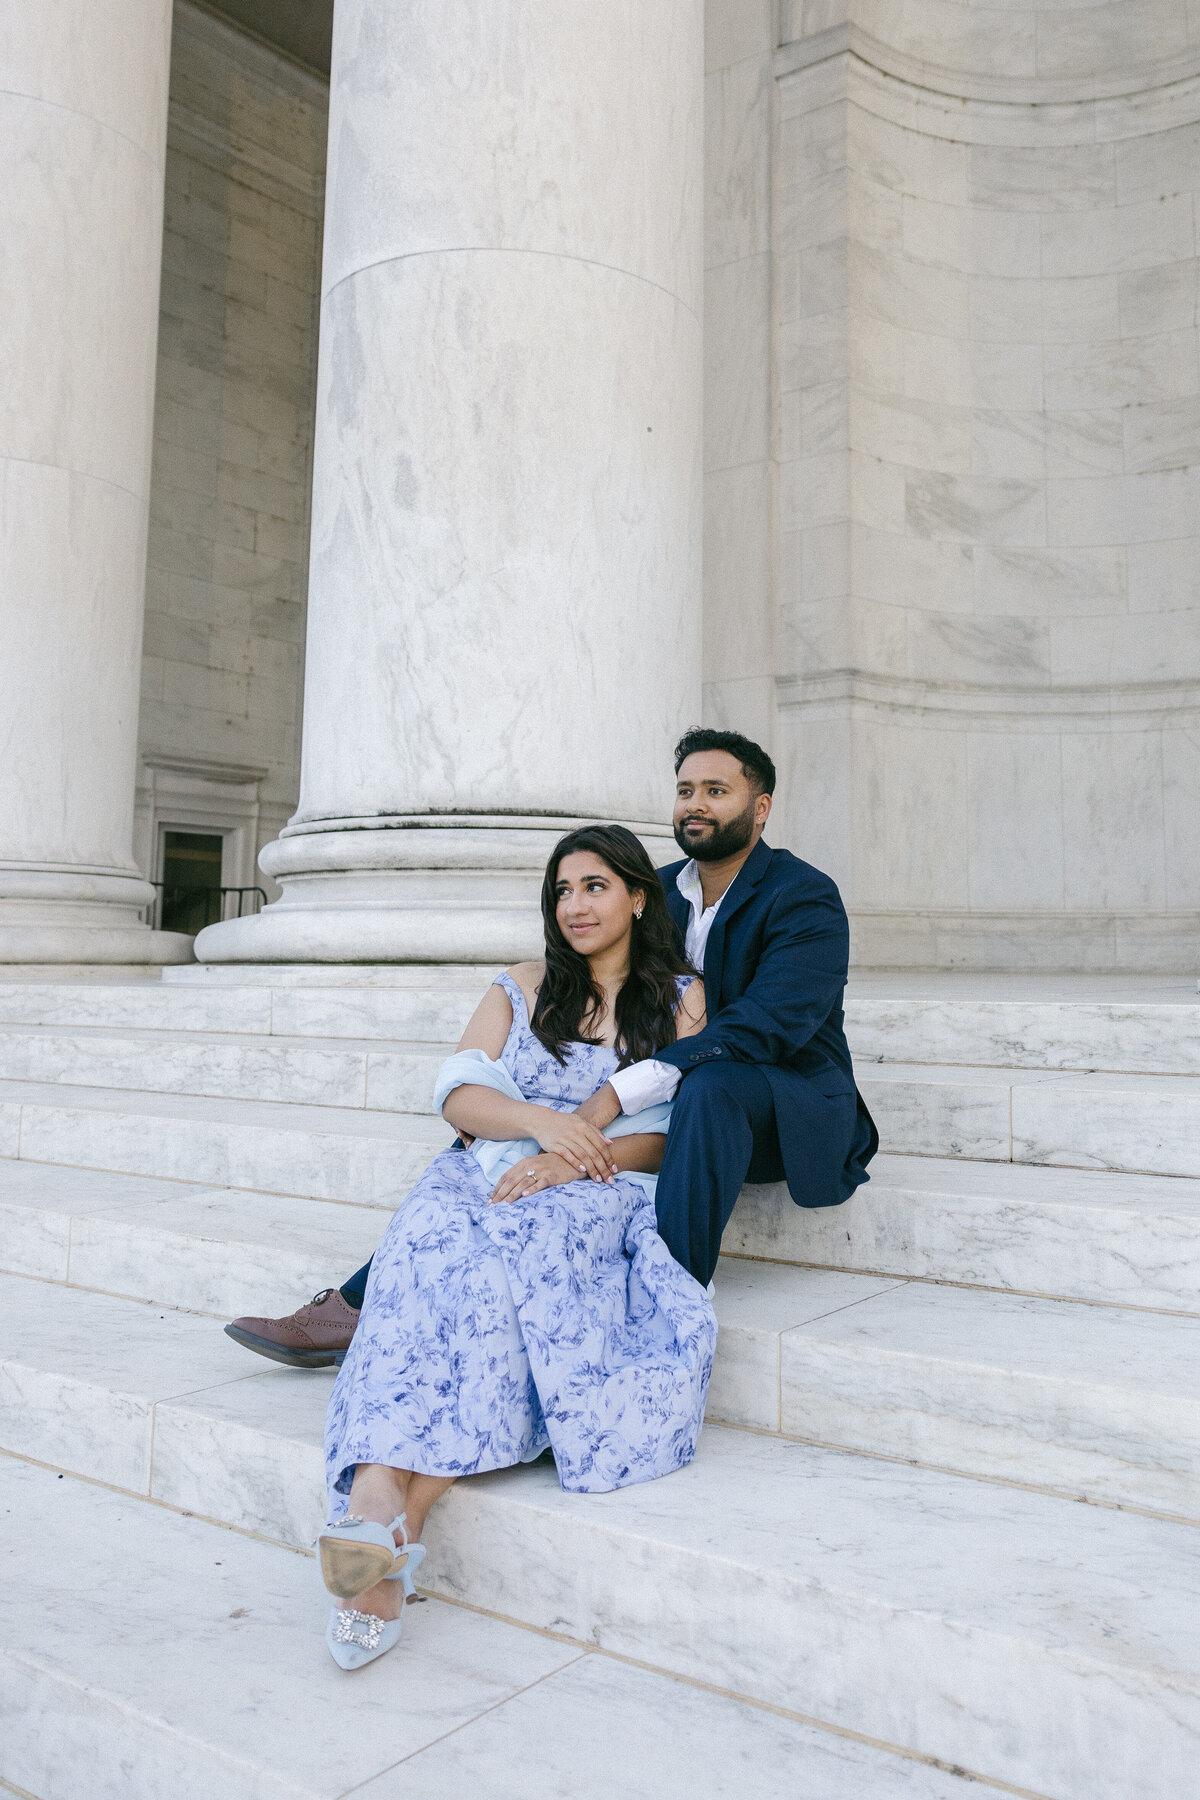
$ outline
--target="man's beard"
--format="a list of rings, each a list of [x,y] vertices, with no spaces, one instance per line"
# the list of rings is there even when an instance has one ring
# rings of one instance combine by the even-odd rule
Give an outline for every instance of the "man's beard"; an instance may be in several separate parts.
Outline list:
[[[756,798],[752,798],[744,813],[722,825],[717,825],[696,842],[690,841],[684,831],[686,817],[672,828],[678,846],[688,855],[701,862],[718,861],[737,854],[747,848],[753,836]]]

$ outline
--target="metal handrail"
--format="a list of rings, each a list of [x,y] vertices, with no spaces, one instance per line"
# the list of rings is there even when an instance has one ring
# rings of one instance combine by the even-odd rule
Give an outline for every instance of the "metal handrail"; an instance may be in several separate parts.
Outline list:
[[[246,909],[245,895],[260,896],[260,906],[249,906],[249,912],[251,916],[268,903],[268,896],[260,885],[237,886],[229,885],[179,888],[178,884],[173,884],[173,891],[190,895],[219,896],[219,917],[222,922],[228,917],[242,918]],[[144,911],[144,920],[156,929],[161,929],[162,909],[166,885],[164,881],[158,880],[150,883],[156,889],[155,899]],[[226,896],[237,895],[237,913],[227,911]]]

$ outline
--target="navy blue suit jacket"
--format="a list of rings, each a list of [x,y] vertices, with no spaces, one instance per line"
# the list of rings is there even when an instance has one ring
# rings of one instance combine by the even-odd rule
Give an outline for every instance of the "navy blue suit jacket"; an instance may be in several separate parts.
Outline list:
[[[723,1060],[761,1065],[772,1087],[782,1163],[792,1198],[801,1206],[818,1207],[841,1203],[867,1178],[866,1165],[878,1147],[878,1133],[856,1086],[843,1027],[842,997],[848,970],[849,930],[838,887],[830,878],[785,850],[772,850],[760,839],[725,895],[708,937],[703,968],[709,1022],[701,1032],[655,1052],[656,1060],[675,1065],[682,1073]],[[676,884],[683,860],[659,870],[673,921],[684,937],[691,910]]]

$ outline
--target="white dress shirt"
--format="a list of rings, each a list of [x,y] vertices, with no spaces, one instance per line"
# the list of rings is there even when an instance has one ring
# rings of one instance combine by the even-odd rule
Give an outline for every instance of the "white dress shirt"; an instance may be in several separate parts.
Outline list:
[[[615,1073],[609,1081],[617,1095],[623,1112],[628,1115],[672,1098],[680,1080],[680,1070],[653,1059],[645,1059]],[[702,970],[706,946],[713,922],[725,896],[705,910],[699,871],[694,857],[680,870],[676,884],[679,891],[688,901],[691,911],[685,939],[688,959],[697,970]]]

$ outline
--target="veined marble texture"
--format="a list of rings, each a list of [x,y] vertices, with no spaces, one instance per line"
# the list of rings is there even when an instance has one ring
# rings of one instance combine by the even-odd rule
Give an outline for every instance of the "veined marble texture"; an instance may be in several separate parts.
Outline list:
[[[1200,1381],[1200,1320],[911,1283],[787,1330],[780,1339],[782,1428],[788,1434],[952,1468],[1200,1521],[1200,1432],[1195,1397]]]
[[[532,15],[515,15],[479,0],[448,8],[442,0],[419,0],[399,17],[381,0],[346,0],[337,17],[331,94],[330,189],[323,290],[370,265],[444,248],[517,249],[577,258],[628,272],[679,296],[695,312],[700,304],[700,240],[682,210],[698,205],[702,7],[697,0],[667,0],[651,12],[629,0],[596,11],[555,0]]]
[[[985,1064],[1036,1069],[1117,1069],[1155,1073],[1200,1074],[1200,1011],[1191,1000],[1167,1004],[978,1000],[968,1002],[895,1000],[857,995],[852,988],[846,1006],[848,1037],[855,1059],[863,1064],[888,1061],[902,1049],[904,1061],[916,1056],[931,1062]]]
[[[449,1128],[436,1119],[335,1107],[302,1111],[288,1103],[218,1099],[193,1095],[132,1093],[96,1088],[55,1089],[52,1084],[10,1083],[6,1096],[16,1132],[19,1093],[21,1154],[29,1160],[85,1166],[224,1187],[238,1187],[370,1206],[396,1204],[433,1155],[450,1142]]]
[[[709,1427],[693,1469],[644,1490],[644,1502],[573,1512],[547,1467],[489,1476],[455,1490],[427,1528],[431,1584],[454,1596],[486,1583],[496,1610],[637,1656],[652,1632],[661,1665],[706,1681],[725,1679],[739,1690],[1013,1783],[1079,1800],[1126,1800],[1131,1791],[1166,1800],[1189,1776],[1200,1719],[1189,1528],[1094,1508],[1067,1507],[1053,1498]],[[721,1582],[721,1608],[701,1602],[700,1622],[685,1597],[706,1575]],[[1162,1598],[1155,1620],[1131,1612],[1130,1590]],[[610,1580],[612,1551],[628,1549],[619,1594]]]
[[[870,1182],[841,1207],[811,1212],[797,1208],[783,1186],[744,1187],[725,1234],[725,1253],[876,1274],[911,1276],[1200,1315],[1200,1184],[1193,1180],[921,1157],[896,1157],[884,1153],[873,1161]]]
[[[776,661],[784,829],[839,880],[855,923],[859,960],[880,966],[1162,968],[1184,966],[1197,955],[1200,878],[1192,741],[1199,690],[1194,595],[1178,572],[1195,561],[1195,410],[1200,364],[1194,309],[1200,38],[1177,5],[1034,6],[1018,14],[961,6],[806,5],[785,7],[776,66],[781,112],[774,152],[782,570]]]
[[[696,314],[658,287],[597,264],[531,251],[461,249],[387,261],[346,279],[324,301],[316,452],[308,657],[315,677],[307,697],[300,821],[428,810],[658,818],[669,788],[669,743],[697,706],[698,640],[692,613],[698,576],[700,335]],[[581,729],[578,756],[560,753]]]
[[[0,810],[0,960],[10,962],[163,962],[191,954],[181,939],[152,936],[137,916],[151,896],[132,859],[132,776],[137,726],[137,654],[142,626],[170,20],[167,0],[140,0],[131,8],[101,0],[82,22],[73,7],[49,0],[45,6],[13,12],[0,41],[0,129],[9,151],[0,218],[7,248],[1,298],[6,326],[0,346],[0,592],[4,616],[3,703],[9,749]]]
[[[250,1312],[284,1313],[370,1256],[387,1224],[391,1209],[316,1201],[302,1197],[193,1186],[181,1181],[0,1159],[0,1266],[7,1272],[226,1318]]]
[[[667,812],[671,746],[699,708],[702,397],[701,297],[703,16],[699,0],[674,0],[649,14],[630,0],[596,14],[558,0],[528,17],[425,0],[399,18],[379,0],[356,0],[338,10],[333,56],[300,806],[287,834],[263,854],[286,896],[257,919],[208,929],[198,953],[211,960],[510,960],[536,952],[536,891],[529,854],[510,866],[531,876],[497,891],[491,856],[445,880],[429,820],[532,828],[543,818],[654,821]]]
[[[1188,1527],[871,1458],[710,1426],[692,1470],[624,1496],[565,1497],[548,1463],[459,1485],[428,1523],[428,1588],[511,1617],[888,1742],[1014,1783],[1083,1800],[1169,1795],[1193,1749],[1199,1693]],[[130,1303],[66,1294],[29,1282],[39,1326],[29,1329],[19,1304],[7,1311],[28,1346],[8,1416],[9,1444],[52,1447],[60,1464],[117,1469],[118,1449],[131,1459],[121,1478],[143,1480],[146,1413],[155,1396],[152,1495],[168,1505],[292,1543],[309,1541],[320,1517],[319,1438],[329,1374],[273,1370],[257,1375],[220,1335],[208,1341],[222,1368],[197,1364],[187,1387],[153,1359],[161,1318]],[[120,1318],[125,1364],[89,1374],[86,1351],[107,1345]],[[1149,1787],[1130,1789],[1134,1764],[1151,1738],[1157,1746]],[[63,1307],[88,1328],[82,1355],[67,1355]],[[908,1288],[852,1304],[840,1317],[893,1306]],[[723,1598],[716,1615],[706,1599],[716,1582]],[[828,1316],[802,1333],[835,1331]]]
[[[801,1779],[806,1800],[956,1800],[963,1783],[943,1771],[552,1640],[466,1609],[430,1602],[409,1615],[402,1647],[350,1684],[321,1650],[322,1607],[311,1563],[279,1548],[76,1482],[59,1483],[54,1473],[5,1462],[3,1498],[38,1534],[40,1643],[5,1646],[0,1776],[54,1800],[64,1800],[85,1781],[94,1800],[119,1800],[131,1793],[220,1791],[235,1800],[336,1800],[350,1782],[374,1800],[420,1791],[427,1800],[444,1800],[485,1788],[492,1800],[525,1800],[531,1743],[538,1745],[539,1779],[583,1800],[602,1800],[616,1790],[634,1800],[692,1800],[696,1794],[741,1792],[749,1779],[762,1800],[786,1800]],[[64,1537],[86,1547],[96,1575],[81,1603],[77,1583],[51,1551]],[[147,1613],[130,1629],[127,1567],[136,1556]],[[163,1630],[181,1582],[189,1593],[188,1633]],[[34,1604],[30,1590],[5,1568],[17,1604]]]
[[[150,1492],[154,1410],[159,1399],[238,1379],[247,1372],[235,1346],[207,1320],[131,1306],[106,1296],[73,1291],[69,1295],[73,1352],[69,1371],[61,1367],[63,1289],[53,1290],[49,1301],[43,1283],[0,1275],[4,1304],[4,1346],[0,1358],[0,1432],[5,1450],[59,1467],[66,1467],[139,1494]]]

